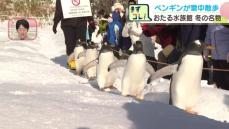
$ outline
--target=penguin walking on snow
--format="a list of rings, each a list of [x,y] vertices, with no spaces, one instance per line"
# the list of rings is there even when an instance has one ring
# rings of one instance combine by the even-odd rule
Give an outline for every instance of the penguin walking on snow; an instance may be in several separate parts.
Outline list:
[[[135,45],[134,43],[134,52],[129,56],[128,60],[119,60],[113,63],[109,66],[109,70],[119,67],[123,66],[125,67],[124,74],[122,78],[121,86],[122,88],[122,95],[127,96],[133,96],[137,98],[138,99],[142,100],[144,96],[143,95],[142,93],[145,85],[144,82],[145,73],[146,71],[151,75],[155,72],[153,68],[146,60],[146,58],[144,54],[143,53],[143,46],[141,42],[142,41],[137,41]]]
[[[84,65],[84,60],[83,56],[81,56],[85,51],[86,46],[86,42],[81,42],[80,38],[77,42],[76,40],[76,45],[73,52],[69,55],[67,59],[67,63],[68,67],[72,70],[76,70],[76,74],[79,75],[81,74],[82,68]]]
[[[114,55],[113,50],[112,52],[112,47],[108,45],[104,45],[100,51],[99,58],[98,57],[97,72],[97,77],[96,75],[98,85],[101,90],[104,90],[108,88],[113,88],[113,85],[117,77],[116,71],[114,70],[108,71],[108,68],[110,64],[117,60],[117,59]]]
[[[200,92],[201,79],[203,66],[203,60],[202,53],[204,46],[199,42],[201,41],[197,40],[192,43],[190,43],[186,50],[184,52],[177,64],[168,66],[163,68],[159,70],[153,75],[151,76],[150,80],[154,80],[161,77],[168,75],[173,74],[172,79],[170,83],[170,104],[182,109],[188,112],[193,114],[197,114],[193,109],[198,100]]]
[[[76,46],[74,50],[75,57],[75,61],[76,69],[75,67],[76,73],[77,75],[81,75],[83,70],[83,68],[85,64],[85,58],[86,57],[82,56],[86,49],[86,42],[81,42],[79,41]]]
[[[96,78],[96,66],[90,65],[92,62],[96,62],[98,57],[98,55],[97,46],[92,42],[90,42],[87,47],[86,51],[85,52],[85,64],[83,70],[84,75],[90,80],[92,80]]]

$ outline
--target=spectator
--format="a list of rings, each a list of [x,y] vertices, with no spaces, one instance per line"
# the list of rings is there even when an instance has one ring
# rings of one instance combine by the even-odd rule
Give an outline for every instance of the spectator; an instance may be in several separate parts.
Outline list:
[[[121,21],[122,17],[121,14],[123,14],[124,9],[123,5],[119,3],[115,3],[112,7],[112,16],[108,18],[108,23],[107,34],[107,38],[108,44],[109,44],[117,48],[119,47],[119,44],[122,31],[123,27],[122,20]]]
[[[217,69],[229,69],[229,28],[226,27],[228,26],[218,25],[209,25],[208,27],[206,36],[205,41],[206,44],[212,46],[211,54],[213,61],[213,67]],[[214,71],[213,74],[213,78],[218,88],[223,88],[221,89],[229,90],[229,74],[228,72]],[[205,50],[204,53],[204,59],[207,60],[208,60],[208,55],[210,54],[209,50]]]
[[[56,35],[57,31],[57,26],[60,21],[61,21],[61,27],[64,33],[66,47],[66,51],[68,58],[68,64],[72,70],[75,66],[74,65],[74,60],[69,57],[73,57],[71,56],[70,56],[74,51],[75,45],[76,47],[76,43],[79,39],[82,42],[86,42],[87,24],[88,17],[81,17],[64,19],[63,16],[62,8],[61,4],[61,0],[56,0],[56,7],[54,19],[53,31]],[[73,65],[69,65],[72,64],[73,64]]]
[[[155,25],[143,24],[142,26],[144,34],[149,37],[153,36],[157,36],[157,42],[161,45],[163,50],[158,54],[158,60],[159,62],[168,63],[172,63],[177,60],[178,56],[178,52],[176,52],[176,48],[175,50],[177,39],[177,26],[168,25],[170,26],[164,25]],[[160,69],[166,65],[158,64],[157,67],[157,69]]]
[[[191,43],[196,40],[201,40],[199,41],[204,42],[206,34],[207,29],[207,25],[198,25],[192,24],[194,25],[182,25],[178,27],[180,27],[178,33],[179,37],[178,37],[180,48],[183,50],[187,47],[189,43]]]

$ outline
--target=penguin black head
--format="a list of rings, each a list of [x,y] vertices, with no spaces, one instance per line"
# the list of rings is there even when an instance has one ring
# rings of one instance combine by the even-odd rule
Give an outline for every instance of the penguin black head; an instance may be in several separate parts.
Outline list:
[[[143,53],[143,45],[141,41],[137,41],[133,46],[134,46],[134,53]]]
[[[94,49],[99,47],[95,44],[95,43],[90,41],[89,43],[88,41],[87,49]]]
[[[85,50],[87,47],[87,43],[83,41],[81,41],[80,39],[76,41],[76,47],[80,47],[81,45]]]
[[[186,51],[188,54],[195,55],[202,55],[203,49],[204,49],[204,45],[203,42],[202,44],[200,40],[195,40],[194,42],[190,43],[187,47]]]
[[[104,53],[105,52],[111,52],[113,48],[111,45],[107,44],[106,45],[104,44],[101,49],[100,52]]]

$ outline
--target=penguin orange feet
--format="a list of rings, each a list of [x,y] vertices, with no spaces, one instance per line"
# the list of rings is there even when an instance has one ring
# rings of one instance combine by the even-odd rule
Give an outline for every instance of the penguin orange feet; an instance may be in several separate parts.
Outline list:
[[[198,113],[194,111],[193,111],[191,107],[189,107],[184,110],[189,113],[194,115],[198,115]]]
[[[88,80],[91,81],[95,80],[97,78],[95,77],[88,77]]]
[[[118,89],[112,85],[109,87],[108,88],[113,90],[116,89]]]
[[[127,97],[129,95],[125,93],[122,93],[122,97],[123,96]]]
[[[138,95],[135,99],[138,101],[141,101],[145,98],[141,97],[138,97]]]
[[[101,88],[98,90],[102,91],[105,91],[105,88]]]
[[[145,98],[144,97],[143,95],[136,95],[135,99],[136,97],[136,100],[141,101]]]
[[[106,87],[99,90],[104,91],[110,91],[116,89],[118,89],[112,85],[110,87]]]

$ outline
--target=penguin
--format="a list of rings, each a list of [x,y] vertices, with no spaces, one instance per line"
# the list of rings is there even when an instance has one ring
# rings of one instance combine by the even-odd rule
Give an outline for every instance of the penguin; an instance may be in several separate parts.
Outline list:
[[[144,88],[144,84],[145,72],[146,71],[151,75],[155,72],[153,68],[146,60],[146,58],[144,54],[143,53],[143,46],[141,41],[137,41],[135,45],[134,43],[134,51],[129,57],[127,60],[122,60],[116,61],[110,65],[109,65],[108,69],[110,70],[119,67],[124,66],[125,68],[121,83],[122,91],[121,91],[123,96],[132,96],[139,100],[141,100],[145,97],[142,94]]]
[[[198,100],[200,93],[201,84],[201,80],[203,65],[203,61],[202,52],[204,48],[204,47],[199,40],[195,40],[194,42],[190,43],[189,44],[187,48],[185,49],[178,62],[177,63],[163,68],[157,71],[156,72],[156,73],[151,76],[149,80],[151,81],[164,76],[172,74],[172,78],[170,84],[170,101],[169,103],[174,106],[184,110],[189,113],[193,114],[197,114],[197,112],[193,111],[193,109]]]
[[[97,71],[97,75],[96,77],[98,85],[100,90],[104,90],[109,88],[112,89],[113,89],[113,85],[117,77],[116,71],[115,70],[109,71],[108,70],[109,65],[118,59],[114,56],[113,50],[112,52],[112,47],[108,45],[103,45],[102,49],[100,50],[99,59],[98,57]]]
[[[86,46],[86,42],[81,42],[80,38],[79,40],[76,41],[76,45],[73,52],[69,55],[67,59],[67,63],[68,67],[72,70],[75,70],[77,75],[81,75],[80,74],[82,70],[82,66],[84,65],[84,58],[78,58],[80,57],[78,56],[83,57],[79,55],[83,55],[84,51],[85,53]]]
[[[94,80],[96,77],[96,66],[90,65],[90,64],[94,62],[96,63],[98,58],[98,54],[97,47],[93,42],[89,42],[89,43],[85,52],[85,56],[84,54],[85,60],[85,64],[83,70],[83,72],[87,79],[88,78],[90,80]]]
[[[85,53],[86,47],[86,42],[81,42],[79,40],[74,50],[75,57],[75,61],[76,69],[75,67],[76,73],[77,75],[81,75],[83,70],[83,68],[85,64],[85,56],[83,56],[83,53]]]

